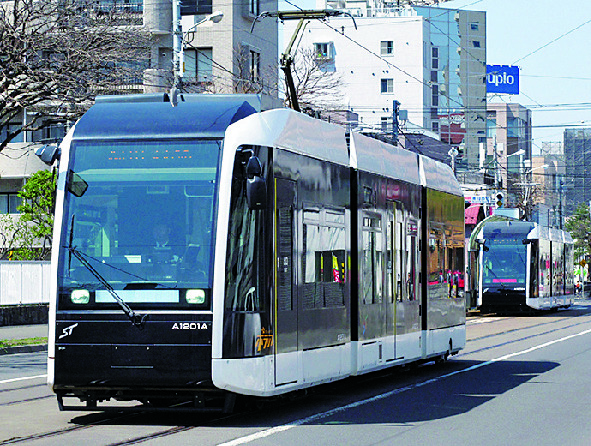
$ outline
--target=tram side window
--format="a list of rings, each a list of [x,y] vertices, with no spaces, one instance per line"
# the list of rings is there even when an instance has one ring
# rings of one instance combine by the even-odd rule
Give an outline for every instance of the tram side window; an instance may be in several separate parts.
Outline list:
[[[230,216],[226,265],[226,309],[237,312],[255,312],[266,311],[265,303],[262,298],[265,293],[265,272],[268,271],[266,254],[268,250],[264,232],[265,222],[265,212],[250,210],[246,201],[243,179],[237,175],[234,180],[231,201],[231,207],[232,211]],[[260,148],[257,155],[262,159],[266,158],[266,148]],[[241,160],[237,157],[236,164],[241,164]],[[240,172],[240,168],[235,166],[235,172]]]
[[[344,211],[322,210],[304,210],[302,267],[303,275],[302,300],[304,309],[326,308],[344,305],[345,262],[346,250],[345,242]]]
[[[434,298],[442,298],[446,297],[445,292],[445,285],[447,281],[447,276],[445,268],[445,251],[443,246],[445,242],[442,229],[431,228],[429,238],[428,267],[428,273],[429,297]]]
[[[379,216],[365,216],[363,220],[363,236],[362,271],[361,286],[362,298],[363,304],[378,304],[382,302],[383,298],[383,286],[382,282],[383,272],[383,237],[382,233],[381,220]]]

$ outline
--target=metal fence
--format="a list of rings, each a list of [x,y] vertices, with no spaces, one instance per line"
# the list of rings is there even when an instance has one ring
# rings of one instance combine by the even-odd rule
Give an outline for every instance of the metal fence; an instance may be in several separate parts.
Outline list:
[[[0,261],[0,306],[17,305],[48,304],[49,302],[51,265],[49,261]]]

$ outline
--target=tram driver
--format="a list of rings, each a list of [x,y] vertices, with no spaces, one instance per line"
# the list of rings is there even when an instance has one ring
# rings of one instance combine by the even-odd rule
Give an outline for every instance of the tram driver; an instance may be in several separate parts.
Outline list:
[[[165,223],[161,222],[157,222],[154,226],[152,231],[153,237],[152,253],[151,258],[154,263],[174,263],[179,262],[181,258],[179,252],[180,245],[172,242],[171,237],[171,227]]]

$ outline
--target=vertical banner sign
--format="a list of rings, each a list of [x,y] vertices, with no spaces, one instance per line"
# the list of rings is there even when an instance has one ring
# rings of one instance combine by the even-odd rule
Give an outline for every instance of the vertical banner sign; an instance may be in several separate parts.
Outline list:
[[[499,65],[487,65],[487,93],[519,94],[519,66]]]

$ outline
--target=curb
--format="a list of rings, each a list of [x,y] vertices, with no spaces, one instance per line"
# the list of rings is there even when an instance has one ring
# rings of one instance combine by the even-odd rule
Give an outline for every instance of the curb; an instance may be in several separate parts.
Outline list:
[[[12,347],[0,348],[0,356],[4,355],[20,353],[30,353],[34,352],[47,351],[48,347],[47,344],[39,344],[41,345],[36,345],[20,346]]]

